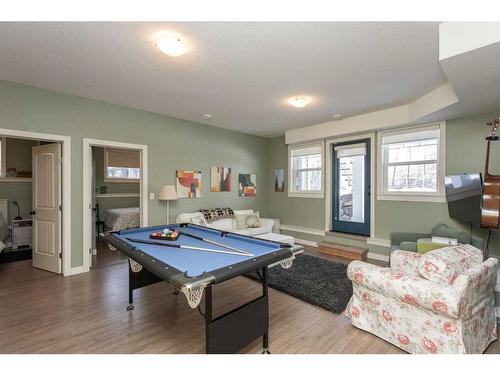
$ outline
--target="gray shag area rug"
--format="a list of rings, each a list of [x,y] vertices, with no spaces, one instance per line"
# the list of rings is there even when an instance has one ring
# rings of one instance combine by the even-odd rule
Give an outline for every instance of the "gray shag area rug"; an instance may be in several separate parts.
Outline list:
[[[337,314],[345,310],[347,304],[353,293],[352,287],[352,283],[347,276],[347,264],[339,263],[330,261],[313,256],[301,254],[295,258],[291,269],[284,269],[280,266],[271,267],[268,271],[268,278],[269,286],[275,289]],[[261,281],[255,272],[245,275],[255,281]]]

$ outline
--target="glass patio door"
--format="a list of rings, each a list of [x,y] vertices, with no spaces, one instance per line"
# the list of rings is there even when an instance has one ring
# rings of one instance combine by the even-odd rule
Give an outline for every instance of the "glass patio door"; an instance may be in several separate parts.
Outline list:
[[[332,182],[332,200],[333,204],[332,211],[332,227],[333,231],[355,234],[365,235],[370,236],[370,140],[358,140],[358,141],[335,144],[333,145]]]

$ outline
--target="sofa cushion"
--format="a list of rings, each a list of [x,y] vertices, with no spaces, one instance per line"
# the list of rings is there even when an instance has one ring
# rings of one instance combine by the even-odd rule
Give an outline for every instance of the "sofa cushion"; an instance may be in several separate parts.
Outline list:
[[[203,218],[203,216],[200,212],[196,212],[194,213],[182,213],[178,215],[177,220],[178,223],[193,223],[193,219],[196,219]]]
[[[468,244],[459,244],[459,245],[447,247],[430,251],[423,255],[419,263],[418,270],[421,276],[426,279],[433,282],[452,285],[457,277],[467,270],[482,263],[483,258],[482,251]]]
[[[232,231],[232,232],[248,236],[255,236],[268,233],[268,232],[267,228],[263,227],[259,227],[257,228],[253,228],[237,229]]]
[[[442,237],[449,238],[457,239],[458,243],[465,244],[471,244],[471,237],[466,231],[452,228],[445,224],[441,223],[433,227],[431,232],[432,236]]]
[[[251,209],[247,209],[243,210],[233,210],[234,214],[237,215],[247,215],[252,214],[255,212]]]
[[[234,227],[233,220],[232,218],[224,218],[213,222],[206,225],[208,227],[225,231],[233,231]]]
[[[202,215],[201,215],[197,217],[193,217],[191,220],[191,223],[194,224],[202,226],[207,226],[207,223],[205,219]]]

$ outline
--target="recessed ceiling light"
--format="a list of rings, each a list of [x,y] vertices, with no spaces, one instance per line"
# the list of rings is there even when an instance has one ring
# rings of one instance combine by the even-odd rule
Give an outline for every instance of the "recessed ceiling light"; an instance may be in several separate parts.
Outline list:
[[[297,108],[302,108],[309,104],[311,101],[311,97],[305,96],[297,96],[288,99],[288,103],[293,106]]]
[[[164,53],[169,56],[173,57],[177,57],[183,55],[187,52],[187,48],[185,44],[178,36],[170,34],[165,34],[160,36],[156,44],[157,47]]]
[[[214,117],[212,114],[208,114],[209,113],[205,114],[202,114],[201,116],[203,119],[210,120]]]
[[[333,115],[332,116],[333,120],[339,120],[343,118],[344,117],[340,114],[335,114]]]

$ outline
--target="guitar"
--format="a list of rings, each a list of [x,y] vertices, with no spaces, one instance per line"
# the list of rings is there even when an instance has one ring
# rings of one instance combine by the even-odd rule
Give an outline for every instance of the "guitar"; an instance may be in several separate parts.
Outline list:
[[[500,223],[500,175],[493,175],[489,173],[490,145],[491,141],[499,141],[499,136],[495,134],[500,123],[500,118],[498,117],[486,124],[493,127],[492,128],[490,135],[486,138],[487,142],[486,159],[485,163],[484,182],[482,210],[481,227],[488,229],[499,229]]]

